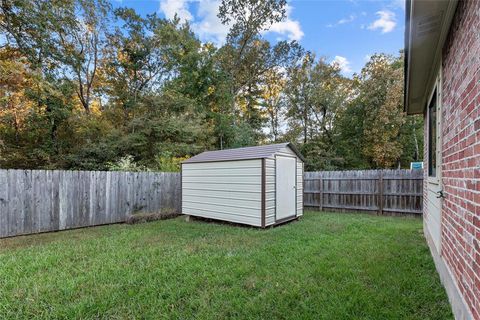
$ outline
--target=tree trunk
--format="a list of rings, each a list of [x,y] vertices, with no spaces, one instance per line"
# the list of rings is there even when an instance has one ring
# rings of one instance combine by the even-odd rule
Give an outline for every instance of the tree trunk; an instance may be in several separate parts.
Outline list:
[[[308,107],[304,106],[303,113],[304,128],[303,129],[304,139],[304,143],[307,143],[308,127],[308,115],[307,108]]]
[[[417,161],[418,161],[419,157],[419,150],[418,141],[416,133],[416,121],[414,117],[413,120],[413,134],[414,138],[415,152],[414,160]]]

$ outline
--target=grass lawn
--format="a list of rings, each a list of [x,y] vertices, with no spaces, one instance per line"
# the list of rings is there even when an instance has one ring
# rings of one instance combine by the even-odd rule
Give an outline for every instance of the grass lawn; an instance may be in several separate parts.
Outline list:
[[[338,214],[307,212],[300,221],[265,230],[199,221],[187,222],[182,218],[136,225],[115,225],[0,240],[0,318],[66,318],[219,319],[232,318],[257,319],[452,319],[448,302],[422,234],[422,222],[418,218],[380,217],[358,214]]]

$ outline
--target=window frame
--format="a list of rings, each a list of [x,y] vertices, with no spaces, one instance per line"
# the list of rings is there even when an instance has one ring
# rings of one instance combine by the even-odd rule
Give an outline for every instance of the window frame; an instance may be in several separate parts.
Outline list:
[[[427,160],[428,158],[427,165],[427,171],[428,177],[433,178],[437,177],[437,170],[438,166],[437,157],[437,136],[438,134],[437,129],[438,129],[436,121],[437,119],[437,94],[435,86],[434,93],[431,98],[427,108],[428,118],[427,127],[428,125],[427,146]],[[435,161],[435,167],[432,166],[432,159],[436,160]],[[434,142],[435,149],[432,149],[432,142]],[[435,119],[432,119],[432,114],[435,114]],[[435,130],[433,134],[432,130],[433,125]],[[432,123],[433,120],[436,123]]]
[[[428,144],[426,158],[427,165],[425,169],[427,170],[427,179],[429,183],[436,184],[440,184],[441,177],[442,155],[442,147],[441,143],[442,141],[441,137],[442,127],[442,116],[441,112],[442,108],[442,99],[441,101],[442,93],[442,73],[440,68],[433,87],[428,98],[427,103],[426,113],[427,125],[427,138]],[[435,176],[430,176],[430,105],[433,99],[434,97],[436,100],[435,113],[436,111],[436,148],[435,152],[436,160]]]

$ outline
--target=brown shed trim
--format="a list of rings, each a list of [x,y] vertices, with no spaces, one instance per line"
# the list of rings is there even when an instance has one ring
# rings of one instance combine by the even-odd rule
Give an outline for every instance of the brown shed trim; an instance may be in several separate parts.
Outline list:
[[[304,213],[305,203],[305,194],[304,196],[305,188],[305,165],[302,161],[302,193],[301,191],[302,197],[302,209],[301,207],[302,217]]]
[[[180,163],[180,214],[184,214],[183,211],[183,198],[184,194],[183,193],[183,163]]]
[[[284,223],[290,221],[299,219],[299,217],[295,216],[290,216],[292,217],[287,217],[282,219],[276,220],[276,222],[272,225],[275,226],[276,226]]]
[[[298,215],[298,165],[298,161],[296,157],[295,159],[295,195],[295,217],[299,216]]]
[[[262,160],[261,167],[262,165],[261,172],[261,227],[265,229],[266,221],[266,160],[264,157]]]

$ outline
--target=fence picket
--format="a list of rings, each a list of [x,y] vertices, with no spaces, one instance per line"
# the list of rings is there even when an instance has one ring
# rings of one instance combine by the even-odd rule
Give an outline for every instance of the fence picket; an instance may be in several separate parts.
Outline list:
[[[401,215],[407,214],[418,215],[422,214],[423,194],[423,170],[358,170],[356,171],[337,171],[305,172],[304,207],[313,209],[331,211],[350,211],[377,212],[378,214]]]
[[[46,170],[0,170],[0,238],[4,237],[98,225],[125,221],[128,216],[136,212],[155,212],[164,209],[170,209],[181,208],[180,173],[158,173],[74,171]]]

